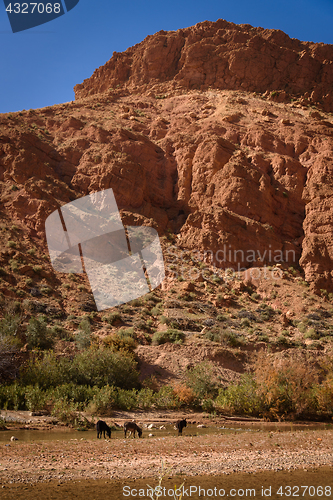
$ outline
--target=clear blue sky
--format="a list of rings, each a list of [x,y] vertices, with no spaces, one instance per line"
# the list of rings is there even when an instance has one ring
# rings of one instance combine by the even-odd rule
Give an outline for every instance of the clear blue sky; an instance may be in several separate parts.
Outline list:
[[[333,43],[333,0],[281,0],[274,2],[270,0],[168,0],[164,2],[149,0],[127,0],[119,2],[108,0],[81,0],[75,8],[61,17],[39,27],[13,34],[10,27],[3,0],[0,0],[0,113],[40,107],[74,100],[73,86],[91,76],[94,70],[111,58],[113,50],[119,52],[143,40],[147,35],[155,33],[160,30],[175,30],[193,25],[204,20],[215,21],[220,18],[236,23],[248,23],[252,25],[283,30],[291,37],[307,41]]]

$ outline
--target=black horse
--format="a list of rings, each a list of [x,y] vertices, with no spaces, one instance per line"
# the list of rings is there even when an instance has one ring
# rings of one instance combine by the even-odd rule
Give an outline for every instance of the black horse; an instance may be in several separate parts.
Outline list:
[[[178,435],[182,435],[183,428],[187,426],[187,422],[186,419],[182,419],[184,420],[180,420],[175,423],[175,428],[178,429]]]
[[[111,429],[106,423],[106,422],[99,420],[96,425],[97,435],[97,437],[98,439],[102,437],[102,432],[104,435],[104,439],[105,437],[105,433],[107,433],[108,437],[111,438]]]
[[[138,437],[141,438],[142,434],[142,429],[134,422],[127,422],[125,423],[124,424],[124,434],[126,439],[127,430],[128,431],[130,431],[130,434],[133,434],[134,439],[136,431],[138,433]]]

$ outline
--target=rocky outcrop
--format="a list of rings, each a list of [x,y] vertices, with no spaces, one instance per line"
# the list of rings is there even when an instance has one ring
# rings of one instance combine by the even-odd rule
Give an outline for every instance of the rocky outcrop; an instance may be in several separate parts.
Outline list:
[[[240,90],[263,93],[267,91],[283,91],[283,95],[289,94],[303,95],[305,100],[321,105],[327,111],[333,111],[333,49],[332,45],[318,44],[291,39],[281,31],[253,27],[247,24],[237,25],[220,19],[216,22],[202,22],[192,27],[172,32],[160,31],[122,53],[114,52],[112,58],[103,66],[97,69],[91,77],[75,87],[76,99],[100,93],[119,86],[134,90],[150,87],[157,83],[171,82],[174,88],[180,86],[189,89],[225,89]]]
[[[317,291],[332,291],[332,284],[333,272],[332,268],[333,256],[333,203],[333,170],[332,155],[328,156],[319,154],[309,170],[307,182],[303,194],[304,200],[306,203],[306,216],[304,222],[304,229],[305,237],[303,241],[303,251],[300,263],[304,270],[308,281],[314,284]]]
[[[321,109],[329,109],[328,87],[331,83],[331,46],[301,42],[289,39],[284,33],[219,21],[215,23],[202,23],[189,29],[154,35],[124,53],[115,56],[91,78],[76,88],[77,99],[74,103],[0,116],[0,172],[2,213],[25,224],[33,236],[43,238],[46,217],[60,205],[97,190],[113,188],[125,224],[152,224],[162,236],[166,231],[176,234],[175,241],[184,248],[190,249],[220,267],[240,268],[281,263],[294,266],[301,265],[314,291],[333,291],[332,161],[333,129],[332,116]],[[255,62],[255,54],[264,54],[265,70]],[[288,91],[301,95],[293,101],[288,101],[285,86],[288,82]],[[321,112],[308,106],[311,99],[320,104]],[[266,89],[280,89],[273,94]]]

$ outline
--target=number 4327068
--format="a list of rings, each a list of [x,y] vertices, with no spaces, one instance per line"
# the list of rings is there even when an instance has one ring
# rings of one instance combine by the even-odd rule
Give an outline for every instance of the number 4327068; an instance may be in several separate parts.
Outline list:
[[[11,14],[34,14],[38,13],[41,14],[45,13],[49,14],[53,13],[58,14],[61,12],[61,4],[59,3],[51,4],[53,3],[14,3],[12,8],[12,3],[9,3],[6,9],[7,12]]]

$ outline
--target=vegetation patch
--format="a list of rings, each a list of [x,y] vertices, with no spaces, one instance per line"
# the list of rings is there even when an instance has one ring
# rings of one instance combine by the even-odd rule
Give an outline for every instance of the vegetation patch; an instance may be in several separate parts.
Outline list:
[[[170,329],[160,332],[155,332],[152,338],[152,342],[154,345],[158,345],[163,344],[167,342],[174,343],[182,343],[184,340],[185,336],[184,332],[181,331],[176,329]]]

